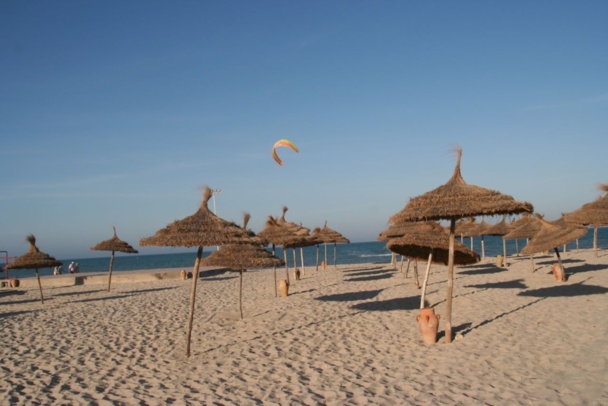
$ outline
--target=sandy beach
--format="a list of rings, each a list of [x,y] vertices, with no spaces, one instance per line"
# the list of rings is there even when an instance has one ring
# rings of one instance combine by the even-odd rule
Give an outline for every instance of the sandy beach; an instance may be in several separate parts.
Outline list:
[[[447,404],[452,405],[608,405],[608,318],[608,252],[583,250],[561,254],[569,280],[558,284],[549,271],[556,256],[535,256],[536,271],[532,274],[529,257],[509,257],[509,268],[496,268],[494,258],[456,270],[452,320],[456,339],[450,344],[445,343],[441,321],[439,342],[431,347],[423,344],[416,320],[421,297],[410,270],[409,275],[382,264],[341,265],[318,271],[308,267],[300,281],[292,281],[288,298],[274,298],[273,269],[253,270],[244,274],[243,300],[244,320],[238,318],[238,273],[228,272],[201,278],[198,289],[191,358],[184,357],[185,338],[191,280],[171,279],[115,283],[109,293],[102,284],[45,287],[45,304],[40,303],[37,286],[3,289],[0,294],[0,323],[2,330],[0,397],[1,404],[196,405],[200,404],[411,405]],[[440,316],[445,309],[446,267],[433,265],[426,298]],[[426,265],[419,262],[420,282]]]

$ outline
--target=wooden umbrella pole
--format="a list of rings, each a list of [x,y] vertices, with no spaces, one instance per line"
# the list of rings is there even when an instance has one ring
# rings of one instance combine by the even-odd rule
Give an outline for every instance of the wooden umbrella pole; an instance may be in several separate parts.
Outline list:
[[[506,245],[506,241],[503,236],[502,240],[503,242],[503,251],[504,265],[507,266],[508,266],[507,261],[507,254]]]
[[[36,267],[35,271],[37,278],[40,294],[41,302],[43,305],[44,303],[43,293],[42,289],[41,282],[38,270]]]
[[[595,257],[597,258],[598,256],[598,228],[596,225],[594,228],[594,234],[593,245],[595,253]]]
[[[240,275],[239,282],[239,302],[240,318],[242,321],[243,317],[242,299],[242,295],[243,277],[243,269],[239,270]]]
[[[327,263],[327,242],[325,242],[324,245],[324,267],[322,268],[326,269]]]
[[[285,246],[283,246],[283,250],[285,266],[285,270],[287,285],[290,282],[288,270],[288,265],[287,254]]]
[[[336,267],[337,251],[337,245],[334,241],[334,268]]]
[[[432,249],[429,254],[428,261],[422,288],[421,297],[420,307],[421,309],[425,307],[425,297],[428,280],[429,275],[432,261],[433,254]]]
[[[319,244],[317,244],[316,247],[316,272],[318,272],[319,266]]]
[[[114,259],[115,251],[112,251],[110,260],[109,273],[108,282],[108,286],[107,291],[110,292],[111,288],[111,282],[113,267],[113,263]]]
[[[300,253],[301,262],[302,272],[301,276],[304,277],[305,272],[304,259],[303,247],[300,247],[301,252]]]
[[[447,344],[452,342],[452,326],[451,319],[452,307],[453,285],[454,256],[454,248],[455,238],[454,234],[455,228],[455,219],[451,217],[450,224],[449,253],[448,262],[448,275],[447,286],[446,309],[445,308],[446,314],[444,319],[445,323],[445,336]]]
[[[415,286],[418,290],[420,287],[419,283],[418,268],[417,263],[417,259],[415,259],[414,266],[415,284]]]
[[[482,257],[482,262],[485,262],[485,244],[484,237],[482,234],[481,239]]]
[[[277,278],[277,272],[276,265],[273,266],[274,282],[274,288],[275,298],[278,297]],[[275,244],[272,244],[272,252],[273,258],[275,255]]]
[[[191,286],[190,301],[189,315],[188,322],[188,326],[186,338],[186,356],[189,357],[191,353],[190,351],[191,335],[192,331],[194,314],[197,282],[199,278],[200,261],[202,257],[203,251],[203,247],[199,246],[197,251],[197,255],[193,271],[193,278]]]
[[[401,255],[400,270],[401,273],[403,273],[404,257],[405,256]]]
[[[410,264],[411,262],[411,258],[408,257],[407,265],[406,267],[405,278],[407,278],[409,271]]]
[[[292,248],[293,256],[293,262],[294,274],[295,276],[296,266],[297,268],[296,256],[296,252],[295,248]]]
[[[531,265],[531,271],[534,272],[535,272],[535,266],[534,262],[533,255],[530,255]]]

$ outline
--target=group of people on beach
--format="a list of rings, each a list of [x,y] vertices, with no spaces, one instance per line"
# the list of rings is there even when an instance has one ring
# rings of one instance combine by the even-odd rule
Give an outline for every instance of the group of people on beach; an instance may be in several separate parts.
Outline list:
[[[73,274],[74,273],[79,273],[79,264],[73,261],[69,263],[68,269],[69,273]],[[54,271],[53,274],[56,275],[61,275],[63,271],[63,270],[61,265],[54,267]]]

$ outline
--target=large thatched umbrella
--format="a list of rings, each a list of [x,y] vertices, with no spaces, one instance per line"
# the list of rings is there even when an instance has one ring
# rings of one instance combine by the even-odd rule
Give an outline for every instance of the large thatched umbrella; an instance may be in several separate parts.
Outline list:
[[[430,266],[432,262],[447,265],[449,261],[449,254],[450,240],[449,236],[441,226],[435,222],[418,222],[413,224],[402,236],[390,239],[387,244],[387,248],[391,251],[410,258],[424,260],[428,260],[421,297],[421,308],[424,308],[424,301]],[[454,264],[459,265],[473,264],[480,260],[479,255],[474,251],[468,248],[461,243],[454,241]]]
[[[598,227],[604,226],[608,225],[608,193],[603,196],[599,197],[594,201],[583,205],[578,209],[572,212],[564,214],[565,220],[583,225],[591,225],[594,229],[594,234],[593,245],[596,258],[598,255]],[[602,184],[598,187],[604,192],[608,192],[608,184]]]
[[[336,243],[350,243],[350,240],[340,233],[328,227],[326,221],[323,228],[317,228],[313,230],[313,235],[324,244],[325,248],[324,256],[325,258],[325,264],[327,264],[327,243],[334,243],[334,268],[336,265],[337,252]]]
[[[450,220],[450,232],[447,293],[445,322],[446,328],[446,341],[451,343],[452,337],[451,313],[452,307],[454,255],[454,233],[456,220],[461,218],[488,215],[514,214],[533,211],[533,207],[530,203],[515,201],[511,196],[505,195],[493,190],[467,184],[462,177],[460,167],[462,149],[457,149],[457,163],[453,175],[447,183],[425,194],[412,198],[403,209],[392,217],[390,222],[438,220],[445,219]]]
[[[40,294],[41,303],[44,303],[43,293],[39,274],[38,270],[41,268],[48,268],[62,265],[62,262],[58,261],[53,257],[39,250],[36,244],[36,239],[34,235],[31,234],[27,236],[26,240],[30,245],[29,251],[25,254],[15,259],[10,263],[6,265],[6,269],[34,269],[35,271],[38,283]]]
[[[540,229],[531,239],[522,251],[522,254],[529,255],[540,252],[544,252],[554,250],[558,260],[558,264],[564,276],[562,263],[557,247],[577,239],[584,235],[587,231],[586,227],[574,224],[570,224],[561,219],[551,222],[540,218]]]
[[[507,254],[506,249],[506,241],[504,237],[510,230],[511,231],[510,225],[506,221],[506,216],[503,216],[503,218],[500,222],[493,225],[487,227],[482,233],[482,237],[486,235],[491,236],[499,236],[503,237],[502,239],[503,245],[503,257],[506,261]]]
[[[256,240],[255,237],[248,233],[253,238],[253,242],[245,240],[240,244],[232,244],[223,246],[201,261],[202,265],[215,266],[222,266],[227,267],[239,272],[239,302],[240,318],[243,319],[242,297],[243,272],[251,268],[275,267],[283,264],[284,261],[274,256],[274,254],[264,249],[260,244],[260,239]],[[245,213],[244,228],[242,229],[247,230],[247,224],[249,220],[249,215]]]
[[[196,213],[181,220],[176,221],[157,231],[153,236],[140,239],[140,246],[198,247],[193,273],[190,297],[190,305],[186,343],[186,355],[190,357],[190,344],[195,304],[197,282],[199,278],[200,264],[204,246],[210,246],[223,245],[242,241],[248,238],[247,232],[237,225],[217,217],[208,207],[208,202],[214,193],[209,187],[205,187],[202,203]]]
[[[113,225],[113,237],[110,239],[101,242],[95,245],[90,248],[91,250],[106,251],[111,251],[111,254],[109,267],[108,286],[107,290],[110,291],[111,287],[111,281],[113,269],[114,256],[116,251],[126,253],[137,253],[139,252],[129,244],[122,240],[118,238],[116,233],[116,229]]]

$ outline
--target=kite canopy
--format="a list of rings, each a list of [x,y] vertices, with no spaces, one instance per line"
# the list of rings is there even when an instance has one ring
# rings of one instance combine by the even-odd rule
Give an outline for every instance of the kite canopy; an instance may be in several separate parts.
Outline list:
[[[280,165],[283,166],[283,162],[282,161],[279,157],[277,153],[277,148],[282,147],[286,147],[291,149],[295,152],[298,153],[299,151],[298,147],[292,142],[290,140],[284,139],[280,139],[273,145],[272,154],[273,159]]]

